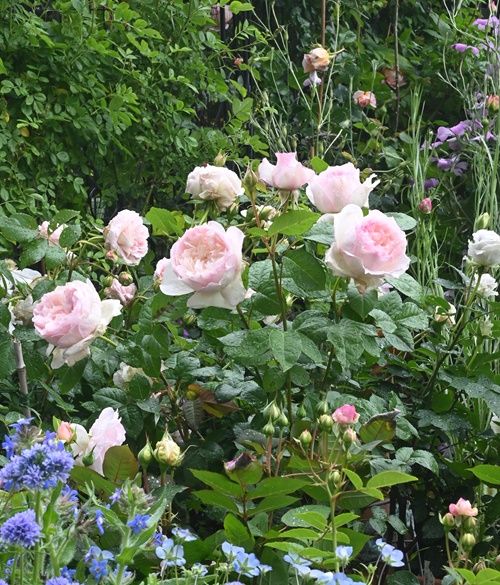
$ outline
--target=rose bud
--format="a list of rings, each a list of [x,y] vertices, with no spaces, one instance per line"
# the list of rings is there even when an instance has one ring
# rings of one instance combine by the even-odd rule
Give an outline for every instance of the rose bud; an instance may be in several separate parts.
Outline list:
[[[432,201],[430,198],[426,197],[426,198],[422,199],[419,204],[418,207],[420,211],[424,214],[430,214],[432,211],[433,206]]]

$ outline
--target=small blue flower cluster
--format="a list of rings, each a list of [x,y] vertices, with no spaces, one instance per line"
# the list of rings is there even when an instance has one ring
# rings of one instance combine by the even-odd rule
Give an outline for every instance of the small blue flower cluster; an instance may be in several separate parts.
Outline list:
[[[0,472],[0,481],[5,489],[10,491],[24,489],[52,489],[60,482],[66,482],[74,465],[73,456],[64,448],[64,444],[56,439],[54,433],[48,433],[43,443],[37,443],[17,454],[9,449],[6,451],[12,453],[11,459]]]
[[[127,526],[131,529],[132,533],[137,535],[147,528],[147,524],[151,517],[150,515],[137,514],[133,519],[127,522]]]
[[[41,529],[36,520],[35,510],[29,509],[25,511],[17,513],[6,521],[0,527],[0,541],[10,545],[18,545],[25,548],[29,548],[35,545],[41,537]]]
[[[55,577],[50,579],[46,581],[45,585],[80,585],[80,584],[66,577],[61,576],[59,577]]]
[[[233,545],[226,541],[220,546],[223,553],[235,572],[239,574],[251,578],[263,575],[273,569],[268,565],[261,563],[254,553],[248,553],[241,547]]]
[[[22,444],[29,432],[33,418],[23,418],[14,423],[8,426],[14,430],[13,435],[7,435],[2,443],[2,448],[5,450],[7,458],[10,459],[17,453],[15,452],[22,450]]]
[[[359,581],[355,581],[348,576],[343,572],[326,572],[315,569],[311,569],[311,561],[302,557],[295,553],[290,553],[283,556],[284,560],[295,570],[297,576],[315,580],[318,585],[364,585]],[[353,548],[348,546],[338,546],[335,552],[337,560],[341,563],[344,569],[353,553]]]
[[[84,558],[84,560],[92,577],[98,582],[109,574],[110,569],[109,565],[110,561],[114,560],[114,555],[109,551],[100,549],[99,547],[94,545],[95,546],[91,546]]]
[[[379,549],[380,553],[380,557],[382,561],[392,567],[400,567],[404,566],[403,557],[404,557],[404,553],[393,546],[387,543],[382,539],[377,539],[376,544]]]
[[[155,552],[157,557],[162,560],[161,565],[162,569],[175,566],[178,567],[185,565],[186,561],[184,557],[184,549],[182,545],[175,544],[174,540],[170,538],[164,537],[161,545],[156,547]]]

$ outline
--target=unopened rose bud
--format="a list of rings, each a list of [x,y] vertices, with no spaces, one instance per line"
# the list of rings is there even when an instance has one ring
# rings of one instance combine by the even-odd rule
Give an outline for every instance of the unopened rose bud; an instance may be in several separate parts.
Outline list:
[[[499,110],[500,106],[500,96],[498,95],[489,95],[486,101],[488,108],[496,112]]]
[[[353,99],[356,104],[362,108],[370,106],[372,107],[376,107],[377,103],[375,94],[370,91],[361,91],[357,90],[353,95]]]
[[[422,199],[419,204],[418,207],[420,211],[424,214],[430,214],[432,211],[433,206],[432,201],[429,197],[425,197],[427,198]]]
[[[338,489],[341,485],[342,479],[342,477],[339,471],[335,470],[328,475],[328,481],[330,485]]]
[[[224,167],[227,159],[227,155],[222,152],[220,150],[214,159],[214,166],[220,167]]]
[[[172,439],[168,433],[166,433],[161,441],[157,442],[153,453],[156,460],[161,464],[173,467],[178,466],[181,462],[182,458],[179,445]]]
[[[107,259],[114,262],[117,258],[117,257],[116,253],[112,250],[108,250],[105,255],[106,259]]]
[[[264,416],[269,419],[274,421],[275,420],[280,416],[281,412],[281,411],[275,402],[271,402],[271,403],[267,405],[263,412]]]
[[[318,419],[318,424],[319,428],[323,431],[328,432],[333,428],[333,420],[331,416],[327,414],[322,414]]]
[[[289,425],[289,421],[287,417],[284,412],[281,412],[281,413],[277,420],[276,421],[277,426],[283,428],[283,427],[287,427]]]
[[[133,282],[133,278],[131,274],[125,271],[120,273],[119,278],[118,278],[121,284],[125,286],[129,285]]]
[[[94,463],[93,448],[92,451],[84,456],[82,459],[82,462],[85,467],[91,466]]]
[[[138,460],[140,464],[143,469],[147,469],[149,465],[153,458],[153,449],[148,439],[146,444],[140,451],[138,454]]]
[[[316,412],[318,415],[327,414],[330,412],[330,408],[328,402],[325,400],[319,402],[316,407]]]
[[[491,219],[490,214],[486,212],[482,214],[476,219],[475,226],[476,231],[477,230],[482,229],[488,229],[490,225]]]
[[[465,551],[469,551],[474,547],[476,543],[476,539],[472,533],[464,533],[460,539],[460,543],[462,547]]]
[[[441,522],[443,526],[450,528],[454,527],[455,525],[455,521],[454,517],[451,513],[447,512],[441,519]]]
[[[58,439],[67,443],[71,442],[74,436],[74,432],[69,422],[62,421],[58,427],[56,435]]]
[[[307,410],[303,404],[298,408],[297,413],[297,418],[302,419],[307,417]]]
[[[259,181],[258,175],[255,172],[250,165],[249,165],[245,174],[242,182],[245,189],[247,193],[253,193]]]
[[[112,276],[108,276],[103,279],[103,285],[106,287],[110,287],[114,279],[114,277]]]
[[[236,67],[240,67],[244,62],[244,59],[240,57],[236,57],[233,62],[233,63]]]
[[[349,428],[347,429],[346,429],[343,435],[343,440],[344,444],[348,446],[352,444],[357,441],[357,435],[353,428]]]
[[[302,431],[302,432],[299,437],[299,440],[301,444],[304,449],[307,449],[312,442],[313,438],[309,430],[305,429],[307,430]]]
[[[465,529],[468,530],[472,530],[476,527],[477,523],[477,519],[475,517],[469,516],[464,518],[463,519],[462,524]]]
[[[262,431],[266,437],[271,437],[273,436],[275,432],[275,428],[273,424],[270,422],[268,422],[262,429]]]

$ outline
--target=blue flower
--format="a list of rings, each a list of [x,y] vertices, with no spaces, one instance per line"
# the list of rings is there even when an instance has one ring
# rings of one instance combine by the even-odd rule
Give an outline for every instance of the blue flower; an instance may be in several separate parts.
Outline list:
[[[353,547],[349,546],[339,545],[341,546],[337,546],[335,553],[336,557],[343,565],[347,564],[347,563],[352,555],[353,551]]]
[[[121,488],[117,488],[109,498],[111,504],[116,504],[120,499],[122,495],[122,490]]]
[[[76,582],[72,580],[62,576],[58,577],[55,577],[48,580],[47,580],[45,585],[80,585]]]
[[[0,579],[0,585],[8,585],[7,582],[2,579]]]
[[[76,569],[70,569],[66,566],[61,569],[61,576],[65,577],[67,579],[71,582],[76,573]]]
[[[311,571],[310,566],[312,562],[308,560],[301,557],[297,554],[292,552],[283,556],[284,561],[291,565],[300,576],[304,577],[308,575]]]
[[[33,510],[30,509],[16,514],[7,520],[0,528],[0,540],[11,545],[19,545],[26,548],[32,547],[41,538],[41,529],[36,520],[36,516]]]
[[[203,576],[207,575],[208,571],[208,568],[200,563],[194,563],[191,568],[191,571],[193,575],[198,576]]]
[[[155,552],[158,558],[162,560],[162,566],[168,567],[175,566],[183,566],[186,562],[184,556],[184,548],[180,545],[176,545],[173,540],[169,538],[165,538],[161,546],[156,547]]]
[[[389,544],[385,544],[381,549],[380,553],[382,561],[392,567],[400,567],[404,566],[404,562],[402,560],[404,556],[404,553],[396,548]]]
[[[235,560],[238,553],[245,553],[244,547],[235,546],[226,541],[221,544],[221,549],[225,556],[228,562],[232,562]]]
[[[153,545],[157,546],[161,546],[165,537],[161,531],[159,532],[155,532],[155,534],[153,535],[151,540]]]
[[[236,557],[233,562],[233,567],[234,571],[242,575],[249,577],[257,577],[260,573],[260,562],[257,558],[254,553],[249,553],[239,551],[236,555]]]
[[[106,550],[102,550],[93,544],[89,549],[84,558],[85,563],[88,565],[89,571],[93,578],[98,582],[109,574],[109,561],[114,560],[114,555],[110,552]]]
[[[190,542],[198,540],[198,537],[192,533],[187,529],[179,528],[181,527],[173,527],[172,532],[173,536],[178,540],[182,542]]]
[[[6,453],[7,458],[10,459],[14,456],[16,450],[25,437],[23,435],[29,434],[25,431],[30,428],[33,418],[23,418],[8,426],[15,431],[13,435],[5,437],[2,446]]]
[[[127,522],[127,526],[131,529],[134,534],[138,534],[144,530],[147,526],[147,522],[148,522],[151,516],[147,515],[137,514],[133,519]]]
[[[95,520],[98,532],[102,535],[104,534],[104,516],[102,511],[98,509],[95,513]]]

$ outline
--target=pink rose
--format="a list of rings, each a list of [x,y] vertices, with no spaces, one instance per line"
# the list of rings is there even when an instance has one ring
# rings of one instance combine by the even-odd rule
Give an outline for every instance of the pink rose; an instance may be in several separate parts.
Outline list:
[[[474,517],[478,515],[478,511],[477,506],[473,508],[469,500],[467,500],[460,498],[456,504],[449,504],[449,511],[453,516],[457,516]]]
[[[277,165],[272,165],[265,157],[258,167],[258,172],[260,179],[270,186],[283,190],[292,191],[301,187],[306,183],[312,180],[315,175],[314,171],[302,165],[296,158],[296,152],[289,153],[276,153]]]
[[[242,250],[244,235],[237,227],[230,227],[227,231],[217,222],[211,221],[206,224],[190,228],[172,247],[169,260],[164,270],[163,280],[160,288],[165,295],[174,296],[193,293],[187,304],[192,308],[201,308],[210,306],[233,309],[245,298],[245,291],[240,277],[243,269]]]
[[[358,414],[354,406],[349,404],[345,404],[334,411],[332,415],[333,420],[337,423],[341,425],[348,425],[353,424],[357,422],[359,418],[359,412]]]
[[[104,332],[106,327],[113,317],[120,314],[121,308],[119,301],[113,300],[101,300],[91,281],[85,281],[74,281],[58,287],[53,291],[45,294],[35,306],[33,312],[33,323],[37,333],[49,343],[48,353],[53,350],[52,368],[56,369],[65,364],[72,365],[89,354],[89,346],[93,339]]]
[[[432,201],[429,197],[425,197],[427,198],[422,199],[419,204],[418,207],[421,212],[425,214],[430,214],[432,211],[433,206]]]
[[[62,421],[59,426],[56,434],[57,438],[64,442],[68,442],[72,440],[74,433],[70,423]]]
[[[240,179],[234,172],[224,167],[209,165],[197,167],[188,175],[186,188],[186,192],[192,195],[194,199],[209,200],[214,200],[219,210],[223,211],[230,207],[237,197],[243,194],[244,190]]]
[[[154,278],[157,282],[161,282],[163,279],[165,271],[169,263],[169,261],[167,258],[163,258],[158,261],[154,273]]]
[[[127,286],[121,284],[118,279],[114,278],[111,284],[111,286],[106,289],[106,297],[119,300],[123,306],[130,304],[135,296],[137,291],[136,284],[132,283]]]
[[[110,407],[103,409],[99,416],[90,429],[88,433],[83,426],[78,424],[72,425],[75,436],[75,441],[71,446],[72,451],[78,465],[83,465],[82,461],[84,457],[89,456],[92,452],[93,462],[89,467],[102,475],[103,473],[103,464],[106,453],[111,447],[122,445],[126,438],[126,434],[117,411],[114,410]]]
[[[352,203],[360,207],[367,207],[370,192],[379,184],[379,180],[374,180],[375,174],[370,175],[362,184],[360,180],[360,170],[356,168],[350,162],[343,165],[330,167],[313,177],[309,182],[306,191],[309,200],[323,213],[338,213],[347,205]]]
[[[308,53],[304,54],[302,63],[304,72],[309,73],[313,71],[325,71],[328,67],[330,63],[331,58],[327,50],[320,46],[313,49]]]
[[[361,208],[350,203],[341,212],[335,215],[334,222],[334,229],[335,241],[326,253],[325,261],[335,275],[353,278],[362,288],[377,286],[381,284],[383,278],[387,276],[400,276],[408,269],[410,260],[405,254],[407,243],[405,234],[397,224],[394,218],[388,217],[378,210],[370,211],[365,217]]]
[[[49,233],[49,221],[45,221],[37,227],[40,235],[40,236],[48,240],[50,244],[59,245],[59,240],[62,232],[67,226],[63,224],[59,226],[54,230]]]
[[[353,95],[353,99],[356,104],[363,108],[369,106],[371,106],[375,108],[377,104],[376,97],[374,93],[369,91],[364,92],[362,91],[356,91]]]
[[[146,254],[148,250],[147,240],[149,236],[148,230],[139,214],[134,211],[126,210],[122,210],[111,220],[104,231],[106,248],[112,253],[115,253],[126,265],[137,265]]]

